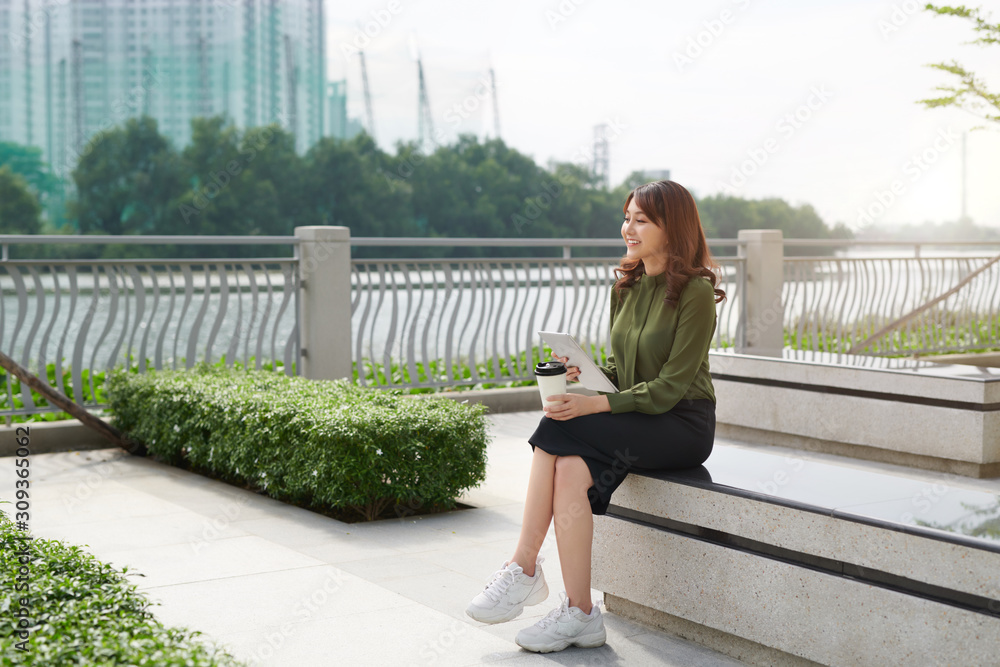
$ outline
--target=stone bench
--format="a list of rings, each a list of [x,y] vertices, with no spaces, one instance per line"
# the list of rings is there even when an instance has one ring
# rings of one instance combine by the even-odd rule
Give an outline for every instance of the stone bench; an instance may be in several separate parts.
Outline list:
[[[753,664],[772,665],[978,665],[997,664],[1000,641],[1000,484],[971,480],[981,491],[942,483],[943,474],[887,474],[889,466],[811,455],[768,453],[756,447],[720,443],[702,468],[670,473],[631,474],[616,492],[607,515],[595,517],[593,588],[604,592],[607,609],[706,645]]]
[[[710,365],[717,398],[717,437],[809,450],[977,477],[1000,477],[1000,368],[909,359],[785,350],[780,358],[710,351]]]

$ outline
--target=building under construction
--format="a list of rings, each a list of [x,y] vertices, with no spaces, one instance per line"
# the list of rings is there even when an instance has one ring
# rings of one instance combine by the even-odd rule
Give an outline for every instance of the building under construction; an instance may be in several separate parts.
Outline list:
[[[0,0],[0,140],[42,147],[44,158],[58,175],[69,173],[91,137],[142,113],[157,119],[160,131],[180,147],[188,144],[192,117],[225,114],[240,129],[276,122],[294,133],[300,153],[328,133],[323,21],[323,0],[32,0]]]

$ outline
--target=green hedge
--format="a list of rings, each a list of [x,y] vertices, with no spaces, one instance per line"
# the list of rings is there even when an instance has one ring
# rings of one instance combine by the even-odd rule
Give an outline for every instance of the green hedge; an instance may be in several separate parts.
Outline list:
[[[119,571],[109,564],[102,563],[80,547],[43,539],[19,540],[23,533],[16,528],[7,514],[0,510],[0,572],[6,584],[0,603],[0,655],[3,664],[48,667],[59,665],[132,665],[140,666],[181,665],[196,667],[242,665],[219,647],[209,647],[196,639],[200,632],[186,629],[165,627],[147,610],[151,603],[124,575],[128,568]],[[28,636],[26,640],[18,635],[21,616],[26,619]],[[27,580],[27,591],[15,591],[20,576]],[[28,548],[30,563],[22,564],[20,550]],[[27,598],[28,606],[20,607],[22,596]],[[16,644],[26,641],[24,652]],[[18,573],[21,567],[28,567],[27,573]]]
[[[398,390],[363,389],[345,380],[319,381],[267,371],[221,369],[200,363],[190,371],[161,370],[137,374],[118,369],[108,375],[105,387],[115,426],[130,437],[146,445],[150,453],[173,465],[182,464],[224,480],[260,490],[273,498],[311,508],[350,508],[373,520],[389,505],[454,506],[455,497],[484,481],[488,438],[484,405],[459,403],[450,399],[406,397]]]

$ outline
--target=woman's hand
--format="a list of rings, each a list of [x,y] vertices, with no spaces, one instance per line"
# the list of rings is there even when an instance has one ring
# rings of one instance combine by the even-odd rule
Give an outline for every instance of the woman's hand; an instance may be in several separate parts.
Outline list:
[[[567,366],[566,382],[578,381],[577,379],[580,373],[579,367],[573,366]],[[554,351],[551,356],[565,365],[568,361],[568,357],[559,357]]]
[[[547,399],[560,402],[543,408],[545,416],[557,420],[567,420],[577,417],[610,410],[605,395],[589,396],[572,393],[550,395]]]

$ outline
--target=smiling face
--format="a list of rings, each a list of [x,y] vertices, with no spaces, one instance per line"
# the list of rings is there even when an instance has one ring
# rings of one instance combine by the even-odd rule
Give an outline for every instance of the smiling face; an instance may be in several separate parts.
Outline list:
[[[627,245],[626,258],[631,259],[642,259],[646,275],[657,275],[665,270],[667,257],[666,247],[668,239],[666,231],[654,222],[646,213],[641,210],[633,196],[626,210],[621,230],[622,236]]]

